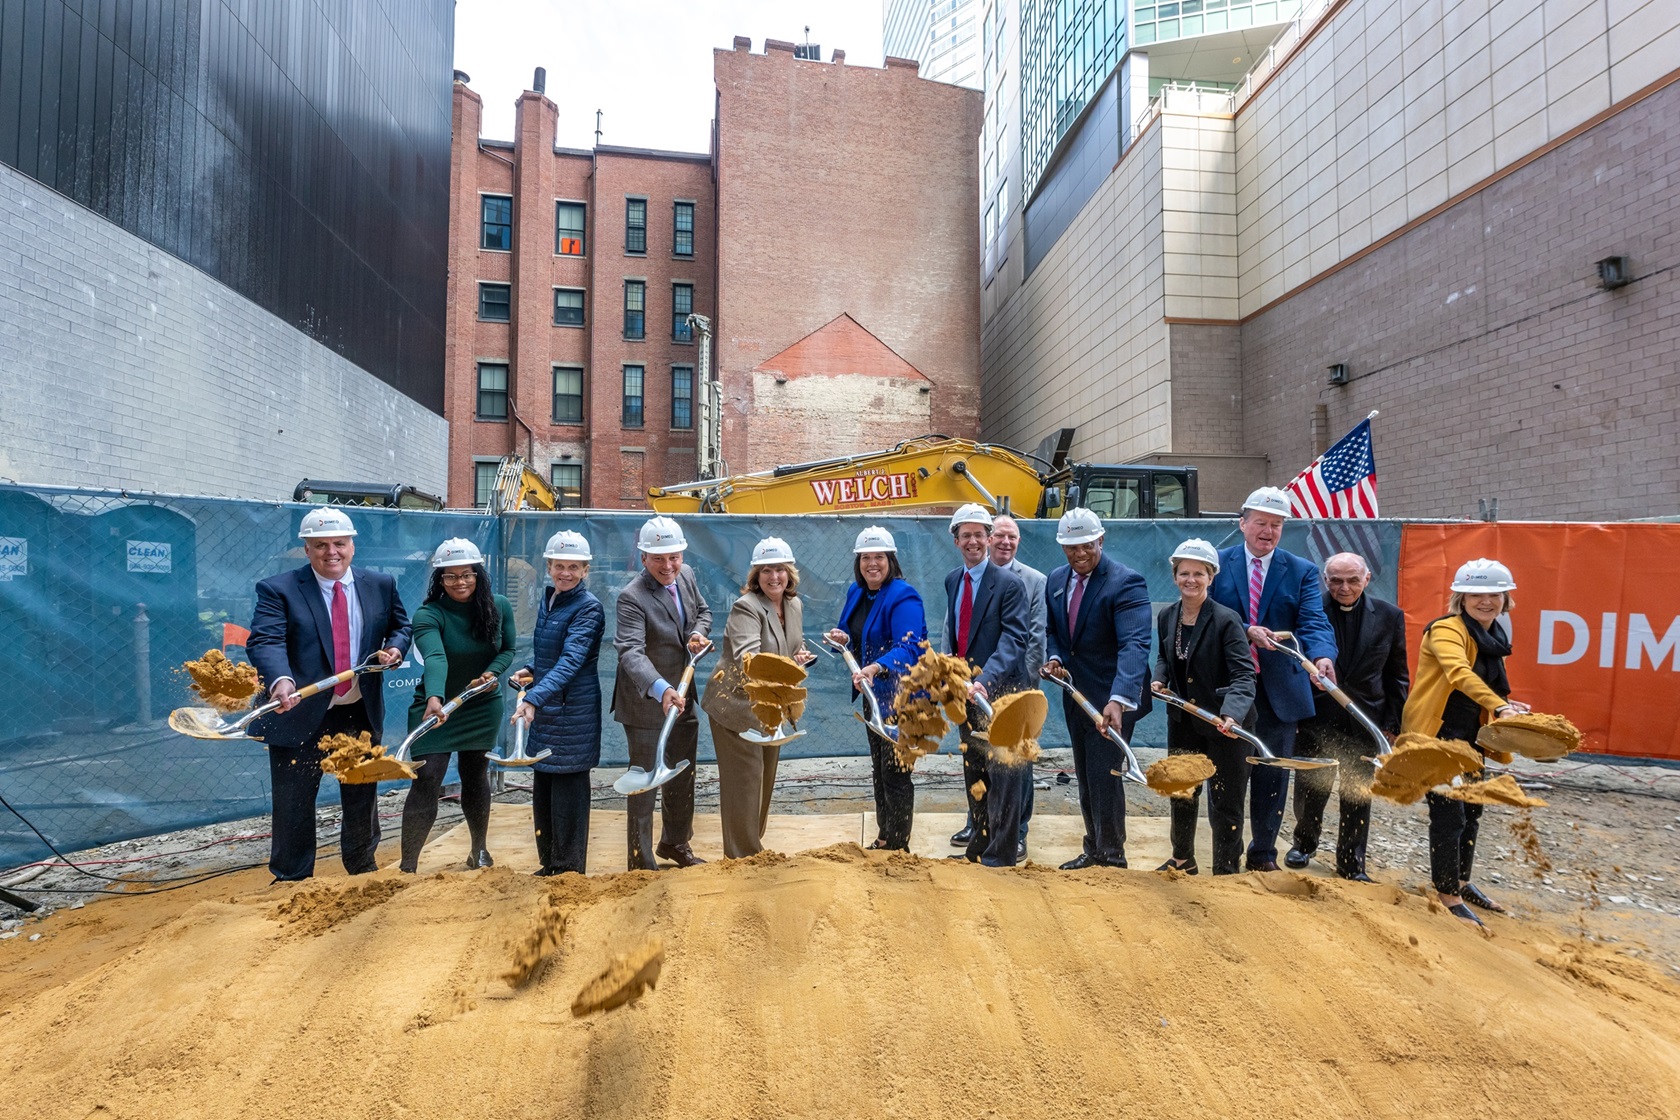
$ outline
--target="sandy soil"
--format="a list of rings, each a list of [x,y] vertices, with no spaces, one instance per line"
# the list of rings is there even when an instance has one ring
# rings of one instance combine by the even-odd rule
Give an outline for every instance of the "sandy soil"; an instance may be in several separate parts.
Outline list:
[[[460,1117],[1107,1116],[1415,1117],[1444,1115],[1658,1117],[1680,1111],[1680,988],[1649,965],[1545,922],[1494,918],[1490,937],[1441,916],[1418,894],[1282,872],[1217,880],[1109,870],[990,869],[841,846],[790,858],[772,854],[685,871],[541,880],[503,870],[261,887],[259,871],[147,900],[120,900],[59,917],[54,938],[13,946],[0,981],[0,1072],[10,1111],[30,1117]],[[652,935],[664,940],[660,985],[626,1008],[575,1020],[571,1001],[606,962]],[[504,979],[537,928],[564,930],[522,988]]]

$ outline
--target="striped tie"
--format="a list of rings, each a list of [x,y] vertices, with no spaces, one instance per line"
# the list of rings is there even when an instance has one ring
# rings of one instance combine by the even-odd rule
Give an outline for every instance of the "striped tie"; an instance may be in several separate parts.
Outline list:
[[[1251,571],[1249,583],[1249,625],[1259,625],[1260,603],[1264,581],[1261,558],[1252,558],[1251,563]],[[1260,667],[1257,649],[1251,647],[1251,654],[1257,673]]]

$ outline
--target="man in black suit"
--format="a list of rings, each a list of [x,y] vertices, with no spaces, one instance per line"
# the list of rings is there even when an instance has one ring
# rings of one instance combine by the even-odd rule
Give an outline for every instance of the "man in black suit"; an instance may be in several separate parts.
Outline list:
[[[945,637],[946,651],[967,660],[978,672],[970,686],[970,693],[989,700],[1034,686],[1025,669],[1030,640],[1030,605],[1020,576],[991,562],[989,546],[993,517],[981,506],[969,503],[955,512],[949,527],[963,563],[947,575],[945,582],[949,621]],[[977,706],[971,703],[967,718],[960,727],[965,781],[973,830],[962,858],[992,866],[1014,866],[1017,862],[1018,837],[1025,795],[1019,770],[998,759],[988,743],[974,738]]]
[[[1400,731],[1402,711],[1409,691],[1404,613],[1398,607],[1365,594],[1372,575],[1362,556],[1342,552],[1326,560],[1324,608],[1336,636],[1335,668],[1339,686],[1390,739]],[[1339,771],[1341,784],[1340,815],[1336,853],[1336,872],[1343,878],[1366,882],[1365,861],[1370,819],[1369,790],[1373,767],[1362,759],[1376,752],[1372,737],[1328,693],[1317,694],[1315,715],[1299,725],[1296,755],[1339,759],[1340,767],[1300,772],[1296,785],[1294,846],[1285,854],[1285,865],[1297,869],[1306,868],[1318,846],[1325,807]]]
[[[331,733],[370,734],[373,743],[380,744],[384,717],[382,677],[356,678],[300,701],[295,694],[300,686],[345,672],[375,654],[386,667],[400,663],[410,643],[409,622],[391,576],[369,569],[352,567],[357,531],[344,511],[324,506],[305,515],[299,527],[309,565],[260,581],[246,652],[280,710],[254,722],[249,735],[268,746],[273,798],[270,870],[277,881],[307,879],[313,875],[317,843],[315,805],[322,777],[320,740]],[[374,871],[380,834],[376,810],[377,783],[339,785],[342,811],[341,858],[350,875]]]

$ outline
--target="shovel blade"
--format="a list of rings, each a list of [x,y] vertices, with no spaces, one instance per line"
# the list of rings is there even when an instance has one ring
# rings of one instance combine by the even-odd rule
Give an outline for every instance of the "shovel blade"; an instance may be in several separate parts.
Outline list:
[[[521,767],[531,765],[551,755],[552,749],[546,749],[535,755],[528,755],[518,752],[506,757],[491,754],[487,756],[488,761],[504,767]]]
[[[1246,759],[1252,765],[1263,766],[1296,771],[1316,770],[1337,766],[1337,760],[1279,757],[1271,758],[1256,756],[1251,756]]]
[[[791,730],[783,723],[773,731],[767,734],[750,729],[742,733],[743,740],[762,746],[778,746],[797,739],[807,734],[805,730]]]
[[[648,771],[642,768],[633,766],[616,780],[613,787],[618,793],[629,796],[650,791],[668,782],[687,769],[690,764],[688,760],[684,759],[678,761],[675,765],[662,770]]]
[[[245,724],[237,720],[229,720],[213,708],[205,707],[185,707],[172,710],[168,718],[168,725],[175,731],[193,738],[213,740],[235,740],[247,738]]]

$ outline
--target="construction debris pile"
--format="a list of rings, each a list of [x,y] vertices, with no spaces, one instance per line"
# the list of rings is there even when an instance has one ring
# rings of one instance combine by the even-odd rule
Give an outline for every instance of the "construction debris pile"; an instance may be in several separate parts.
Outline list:
[[[233,712],[248,709],[261,686],[256,668],[252,664],[231,661],[220,649],[211,648],[199,658],[186,661],[181,668],[191,678],[191,687],[204,702],[220,712]]]
[[[1199,787],[1217,771],[1213,763],[1205,754],[1190,752],[1169,755],[1150,765],[1144,774],[1149,788],[1165,796],[1187,800],[1191,798]]]
[[[742,673],[744,677],[743,688],[752,704],[753,714],[767,735],[785,723],[793,723],[803,715],[808,692],[804,686],[807,670],[789,657],[768,653],[754,653],[743,658]]]

